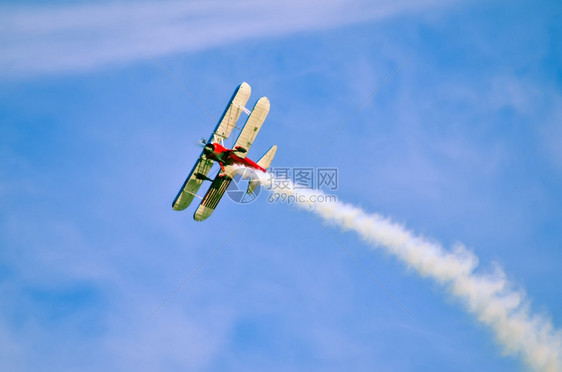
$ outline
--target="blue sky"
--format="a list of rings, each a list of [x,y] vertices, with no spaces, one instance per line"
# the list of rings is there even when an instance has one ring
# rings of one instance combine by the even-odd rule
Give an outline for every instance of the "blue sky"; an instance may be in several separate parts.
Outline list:
[[[172,211],[171,203],[200,150],[194,143],[209,134],[216,123],[149,57],[153,54],[218,118],[237,84],[246,80],[253,88],[251,104],[264,94],[271,100],[271,112],[249,155],[255,159],[277,143],[276,166],[338,167],[340,175],[338,199],[387,216],[448,247],[460,240],[476,253],[484,269],[500,265],[514,284],[528,293],[533,311],[551,318],[555,328],[562,328],[562,192],[562,54],[561,5],[556,2],[391,2],[335,1],[309,3],[208,2],[166,3],[59,2],[47,7],[35,2],[1,5],[0,71],[0,289],[0,370],[360,370],[402,371],[421,370],[468,371],[526,370],[518,356],[505,355],[489,330],[477,322],[441,286],[419,276],[392,257],[372,249],[352,233],[330,230],[410,312],[406,314],[306,213],[286,205],[268,204],[264,196],[249,205],[238,205],[225,198],[213,216],[202,224],[192,220],[194,205],[184,212]],[[247,222],[152,318],[148,315],[247,217]],[[316,154],[310,152],[407,58],[407,62]]]

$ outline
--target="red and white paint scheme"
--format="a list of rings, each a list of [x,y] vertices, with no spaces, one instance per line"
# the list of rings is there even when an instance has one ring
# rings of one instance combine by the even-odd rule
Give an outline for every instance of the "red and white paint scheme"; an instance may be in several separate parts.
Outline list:
[[[265,172],[266,170],[257,163],[248,158],[242,157],[236,154],[244,153],[248,151],[240,146],[238,146],[233,149],[229,149],[223,146],[219,143],[207,143],[203,150],[207,158],[218,162],[223,172],[226,172],[225,165],[239,165]]]
[[[173,203],[173,210],[183,210],[189,206],[198,191],[204,181],[212,181],[211,185],[202,200],[194,215],[195,221],[201,221],[207,218],[212,214],[233,178],[235,171],[235,166],[242,166],[265,172],[270,165],[278,147],[273,145],[257,163],[246,157],[246,156],[267,116],[270,109],[270,104],[267,97],[260,98],[250,112],[245,106],[251,93],[251,87],[244,81],[235,91],[227,107],[209,140],[205,141],[205,145],[201,154],[175,199]],[[229,138],[242,112],[249,114],[248,118],[237,139],[232,149],[224,147],[224,141]],[[208,174],[215,161],[219,164],[220,170],[214,179],[209,178]],[[248,193],[252,193],[257,186],[255,182],[249,182]]]

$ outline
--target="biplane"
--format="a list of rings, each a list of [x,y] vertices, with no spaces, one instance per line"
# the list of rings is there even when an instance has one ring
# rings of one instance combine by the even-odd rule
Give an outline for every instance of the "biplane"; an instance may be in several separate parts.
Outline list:
[[[186,209],[195,197],[202,199],[194,215],[195,221],[202,221],[208,218],[213,212],[233,179],[236,172],[236,166],[243,166],[259,172],[265,172],[270,165],[278,147],[273,145],[257,163],[248,158],[247,154],[266,118],[270,109],[270,103],[267,97],[260,98],[250,112],[245,106],[251,94],[251,87],[245,82],[238,86],[212,134],[208,140],[202,140],[203,150],[173,202],[173,209],[179,211]],[[232,148],[227,148],[224,143],[230,136],[243,111],[250,116],[241,130]],[[197,193],[201,186],[206,181],[212,182],[204,197],[200,197]],[[219,164],[220,169],[213,180],[208,175],[215,161]],[[252,194],[260,181],[255,179],[249,181],[247,193]]]

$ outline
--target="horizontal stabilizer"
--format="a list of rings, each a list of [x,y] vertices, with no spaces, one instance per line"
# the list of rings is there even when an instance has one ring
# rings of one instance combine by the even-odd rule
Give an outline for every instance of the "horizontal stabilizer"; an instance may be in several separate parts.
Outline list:
[[[195,177],[199,180],[201,180],[214,181],[206,175],[201,173],[195,173]]]

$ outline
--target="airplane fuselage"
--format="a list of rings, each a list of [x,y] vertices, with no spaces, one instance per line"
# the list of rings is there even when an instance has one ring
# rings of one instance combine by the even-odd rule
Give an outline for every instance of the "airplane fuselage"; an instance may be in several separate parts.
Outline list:
[[[229,149],[225,147],[220,144],[215,142],[216,143],[207,143],[204,148],[204,153],[207,158],[218,162],[224,171],[224,166],[231,165],[239,165],[247,167],[265,172],[266,170],[250,159],[246,157],[241,157],[235,154],[240,150],[233,149]]]

